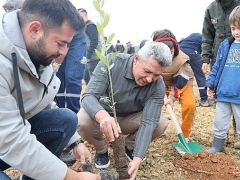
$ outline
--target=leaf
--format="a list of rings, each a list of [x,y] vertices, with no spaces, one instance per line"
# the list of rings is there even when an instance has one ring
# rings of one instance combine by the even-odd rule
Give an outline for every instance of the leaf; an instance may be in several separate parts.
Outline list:
[[[95,51],[98,58],[106,65],[108,64],[108,62],[106,58],[100,51],[96,49]]]
[[[110,53],[112,54],[106,58],[109,58],[107,59],[109,63],[116,58],[116,56],[120,53],[116,52],[112,52],[114,53]]]
[[[107,14],[105,14],[105,16],[103,18],[103,22],[102,25],[104,29],[108,24],[110,19],[110,16]],[[108,39],[109,39],[109,38],[108,37]],[[110,40],[110,42],[111,42],[111,41]]]
[[[109,34],[111,35],[107,37],[107,44],[111,44],[112,41],[115,35],[115,33],[111,33],[113,34]]]
[[[94,0],[93,3],[95,8],[99,13],[100,11],[100,6],[99,2],[101,1],[98,0]]]
[[[114,66],[114,63],[112,63],[109,67],[110,71]]]
[[[100,35],[100,36],[104,37],[104,32],[103,27],[100,23],[96,23],[96,26],[98,31]]]

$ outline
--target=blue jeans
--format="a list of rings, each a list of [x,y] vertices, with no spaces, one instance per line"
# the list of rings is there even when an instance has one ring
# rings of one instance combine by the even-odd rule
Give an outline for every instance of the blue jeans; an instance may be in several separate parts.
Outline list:
[[[65,106],[70,109],[76,113],[79,111],[80,107],[80,96],[82,88],[82,82],[85,65],[81,63],[82,58],[85,56],[87,46],[86,39],[86,35],[84,34],[76,34],[73,38],[70,44],[70,46],[67,54],[57,73],[58,78],[60,79],[61,83],[58,93],[56,97],[56,101],[59,107],[64,108]]]
[[[192,69],[198,86],[200,97],[202,101],[206,101],[208,97],[207,95],[207,91],[205,87],[206,83],[206,78],[203,72],[202,71],[202,65],[201,58],[199,53],[193,49],[189,48],[181,48],[182,51],[189,56],[190,60],[190,65]]]
[[[95,68],[99,62],[101,60],[97,59],[99,60],[90,60],[90,61],[86,63],[85,68],[84,75],[84,79],[87,85],[89,81]]]
[[[77,115],[72,111],[68,109],[64,108],[59,108],[57,109],[47,109],[43,110],[28,120],[31,125],[31,134],[35,134],[38,141],[40,142],[55,155],[59,157],[62,152],[64,148],[68,143],[70,139],[76,131],[77,125]],[[0,180],[9,180],[9,178],[2,172],[11,166],[7,165],[4,161],[0,160]],[[32,180],[31,178],[24,176],[23,177],[24,180]]]

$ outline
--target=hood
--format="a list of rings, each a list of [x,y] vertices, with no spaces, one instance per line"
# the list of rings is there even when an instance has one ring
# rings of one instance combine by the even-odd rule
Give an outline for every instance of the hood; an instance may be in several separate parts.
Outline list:
[[[192,42],[196,42],[197,44],[201,44],[202,39],[202,35],[199,33],[193,33],[191,34],[183,40],[187,40]]]
[[[18,64],[19,68],[38,77],[38,75],[36,69],[29,56],[27,51],[21,29],[20,28],[17,14],[19,10],[18,10],[13,11],[2,15],[0,17],[1,22],[0,27],[0,42],[5,42],[0,45],[0,54],[1,54],[11,61],[12,59],[11,55],[12,53],[16,53],[18,61]]]

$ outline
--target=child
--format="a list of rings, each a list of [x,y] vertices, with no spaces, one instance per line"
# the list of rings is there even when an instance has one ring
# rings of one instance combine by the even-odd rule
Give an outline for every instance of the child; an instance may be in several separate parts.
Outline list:
[[[193,81],[194,75],[189,63],[189,57],[184,53],[180,50],[178,44],[174,35],[171,31],[167,29],[159,30],[153,33],[153,41],[161,42],[167,45],[170,49],[173,57],[172,64],[168,67],[164,68],[164,71],[162,75],[166,86],[166,92],[169,100],[173,101],[171,104],[179,98],[181,102],[182,119],[182,123],[181,128],[185,137],[189,139],[191,133],[191,129],[195,113],[195,101],[192,88]]]
[[[229,127],[230,117],[233,113],[236,123],[236,130],[239,137],[240,131],[240,84],[236,81],[240,74],[240,5],[234,8],[229,17],[229,21],[232,35],[233,37],[224,40],[221,44],[218,51],[215,64],[213,66],[210,74],[207,80],[207,93],[210,98],[215,95],[216,101],[216,112],[214,121],[213,126],[213,134],[214,134],[212,147],[207,152],[214,153],[222,151]],[[238,137],[238,141],[234,145],[235,149],[236,148],[240,147],[240,142]]]

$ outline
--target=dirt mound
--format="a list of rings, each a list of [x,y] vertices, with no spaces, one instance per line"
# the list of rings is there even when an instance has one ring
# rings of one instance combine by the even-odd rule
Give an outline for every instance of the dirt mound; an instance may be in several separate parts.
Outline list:
[[[212,180],[235,179],[240,179],[240,164],[235,161],[229,156],[225,154],[211,154],[207,153],[203,152],[205,153],[201,153],[194,155],[186,154],[185,156],[175,160],[174,165],[187,171],[185,174],[186,179]]]

